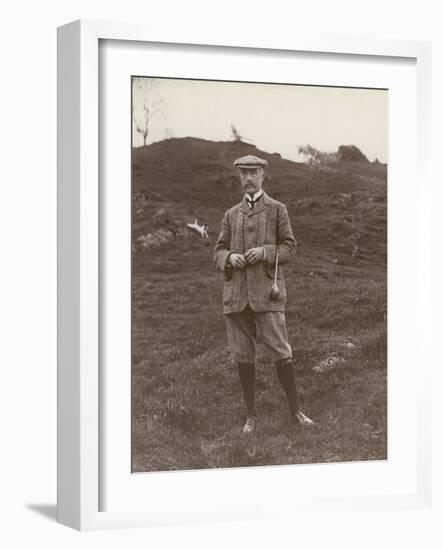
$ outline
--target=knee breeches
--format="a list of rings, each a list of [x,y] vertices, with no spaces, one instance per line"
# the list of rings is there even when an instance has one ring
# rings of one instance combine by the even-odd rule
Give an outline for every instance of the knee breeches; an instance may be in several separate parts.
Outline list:
[[[259,359],[265,362],[274,363],[286,359],[292,359],[292,350],[288,340],[284,312],[254,312],[248,305],[244,310],[238,313],[226,314],[227,335],[233,362],[254,363],[258,349],[261,354]]]

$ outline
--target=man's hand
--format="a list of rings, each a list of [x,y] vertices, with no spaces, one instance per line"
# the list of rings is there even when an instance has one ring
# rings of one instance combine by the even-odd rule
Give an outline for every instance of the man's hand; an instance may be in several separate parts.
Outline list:
[[[240,269],[244,269],[247,263],[244,256],[245,255],[233,253],[229,256],[229,263],[235,268]]]
[[[257,248],[252,248],[246,251],[244,255],[246,261],[250,264],[254,264],[265,259],[265,248],[261,247],[255,247]]]

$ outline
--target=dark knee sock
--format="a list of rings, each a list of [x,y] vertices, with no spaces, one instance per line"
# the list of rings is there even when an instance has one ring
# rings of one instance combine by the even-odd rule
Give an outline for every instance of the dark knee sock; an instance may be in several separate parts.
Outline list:
[[[239,376],[242,388],[248,416],[256,416],[255,403],[255,368],[254,364],[250,363],[238,363],[238,368]]]
[[[290,409],[291,415],[293,418],[298,411],[299,413],[297,394],[296,386],[294,376],[293,367],[291,362],[287,362],[283,363],[276,363],[276,369],[279,380],[285,393],[286,393]]]

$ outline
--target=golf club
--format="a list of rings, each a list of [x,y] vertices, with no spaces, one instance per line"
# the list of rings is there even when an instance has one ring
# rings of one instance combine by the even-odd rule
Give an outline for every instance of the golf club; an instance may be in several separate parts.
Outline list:
[[[277,247],[276,256],[275,271],[274,280],[271,291],[270,292],[270,299],[274,301],[275,301],[279,298],[280,294],[280,290],[277,284],[278,264],[279,257],[278,254],[278,249]]]

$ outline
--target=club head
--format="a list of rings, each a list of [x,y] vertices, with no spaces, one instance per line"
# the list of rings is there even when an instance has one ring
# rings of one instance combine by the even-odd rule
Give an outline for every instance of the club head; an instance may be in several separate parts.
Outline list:
[[[270,299],[274,301],[278,299],[280,295],[280,290],[276,284],[275,283],[272,287],[270,294]]]

